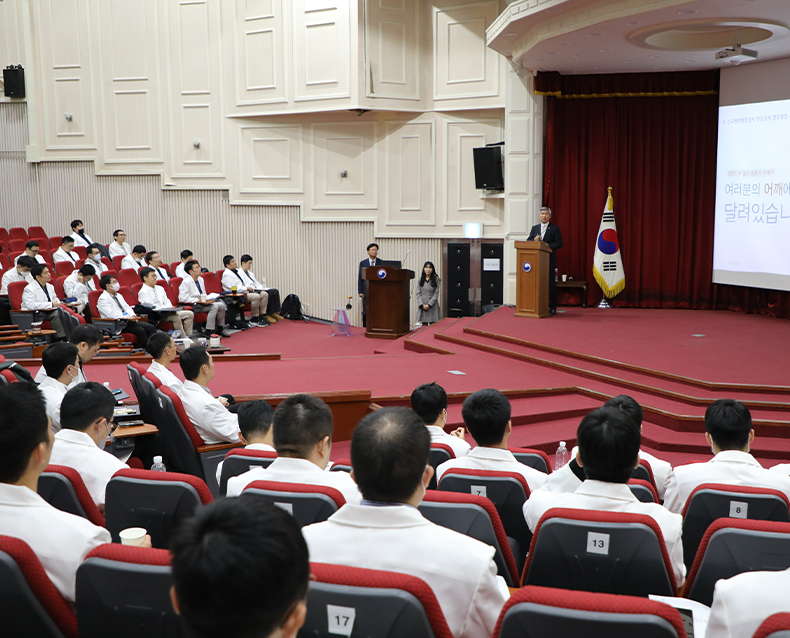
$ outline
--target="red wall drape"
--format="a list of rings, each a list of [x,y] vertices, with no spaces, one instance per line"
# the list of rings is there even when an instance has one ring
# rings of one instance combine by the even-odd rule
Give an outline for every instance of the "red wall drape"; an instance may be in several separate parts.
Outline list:
[[[628,74],[604,76],[537,76],[536,89],[557,95],[585,95],[584,99],[547,96],[547,123],[544,174],[544,201],[553,211],[552,219],[562,230],[564,246],[557,254],[558,271],[589,282],[588,303],[596,303],[603,296],[592,275],[595,241],[609,186],[613,187],[614,209],[626,278],[625,290],[614,299],[614,305],[657,308],[732,309],[790,318],[790,293],[712,284],[712,272],[718,109],[717,72]],[[590,97],[626,93],[629,97]],[[632,96],[652,92],[655,96]]]

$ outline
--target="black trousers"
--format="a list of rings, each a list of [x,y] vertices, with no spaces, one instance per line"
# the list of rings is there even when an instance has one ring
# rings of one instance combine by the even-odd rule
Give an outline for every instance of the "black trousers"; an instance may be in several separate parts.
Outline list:
[[[157,330],[153,325],[140,321],[135,322],[128,322],[127,325],[120,331],[132,334],[136,337],[138,347],[146,349],[149,338],[155,334]]]
[[[280,294],[278,289],[272,289],[274,288],[266,290],[269,296],[266,311],[264,314],[269,315],[279,313],[281,308]]]

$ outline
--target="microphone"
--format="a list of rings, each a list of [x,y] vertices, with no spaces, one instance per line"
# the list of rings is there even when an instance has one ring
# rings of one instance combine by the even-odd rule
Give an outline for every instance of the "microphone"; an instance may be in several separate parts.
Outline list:
[[[404,258],[401,263],[401,267],[402,267],[406,264],[405,263],[412,251],[410,250],[408,250]]]

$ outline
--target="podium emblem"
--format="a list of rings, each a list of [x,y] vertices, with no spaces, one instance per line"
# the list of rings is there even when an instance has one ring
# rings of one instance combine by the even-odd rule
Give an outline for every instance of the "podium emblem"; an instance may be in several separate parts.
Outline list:
[[[529,273],[532,269],[532,266],[530,262],[524,262],[522,266],[522,268],[525,272]]]
[[[377,271],[377,275],[379,279],[385,279],[387,275],[387,271],[384,269],[382,268]]]

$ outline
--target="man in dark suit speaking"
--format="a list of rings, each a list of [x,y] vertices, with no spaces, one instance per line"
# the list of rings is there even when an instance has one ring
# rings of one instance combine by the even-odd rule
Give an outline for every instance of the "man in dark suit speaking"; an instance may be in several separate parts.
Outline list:
[[[550,255],[549,280],[549,313],[554,316],[557,307],[555,274],[556,266],[556,251],[563,247],[563,241],[559,227],[550,223],[551,214],[551,209],[547,207],[542,207],[539,214],[541,223],[532,227],[528,240],[533,240],[544,241],[553,250]]]
[[[359,296],[362,300],[362,311],[363,327],[366,326],[366,282],[363,278],[363,274],[362,269],[364,268],[377,266],[382,264],[382,260],[377,257],[379,247],[377,243],[372,243],[367,246],[367,250],[369,257],[360,262],[358,272],[358,292]]]

